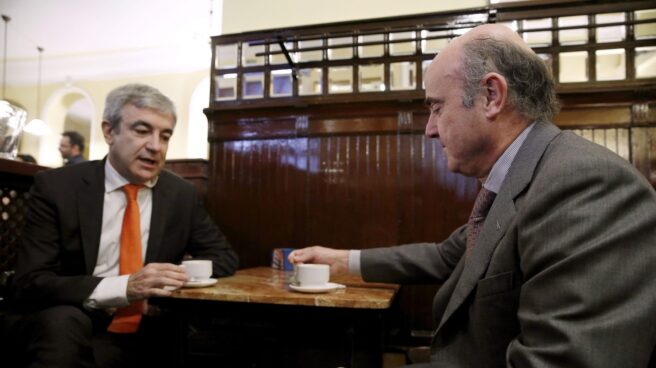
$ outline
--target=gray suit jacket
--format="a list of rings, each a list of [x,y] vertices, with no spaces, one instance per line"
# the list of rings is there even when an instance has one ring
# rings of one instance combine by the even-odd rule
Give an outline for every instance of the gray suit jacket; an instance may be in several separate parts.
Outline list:
[[[102,278],[92,276],[97,260],[101,231],[104,195],[104,160],[87,162],[42,172],[36,175],[19,249],[14,284],[16,298],[24,310],[63,304],[82,306],[82,302],[90,295]],[[191,184],[164,169],[160,174],[157,185],[152,189],[152,210],[150,230],[145,263],[158,262],[179,263],[186,252],[196,257],[213,260],[214,276],[224,276],[233,274],[237,267],[238,257],[217,227],[212,222],[201,205],[195,189]]]
[[[360,258],[363,277],[370,281],[409,283],[444,283],[434,298],[433,311],[435,324],[430,367],[580,367],[609,368],[647,367],[656,341],[656,194],[644,177],[627,162],[606,149],[547,123],[538,123],[531,131],[516,157],[489,213],[472,253],[465,260],[466,225],[455,230],[449,238],[438,244],[419,244],[364,250]]]

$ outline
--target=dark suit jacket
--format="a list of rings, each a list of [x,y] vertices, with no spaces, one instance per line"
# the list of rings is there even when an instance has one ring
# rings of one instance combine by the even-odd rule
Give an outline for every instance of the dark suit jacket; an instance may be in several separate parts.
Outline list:
[[[64,166],[67,166],[84,162],[86,162],[86,159],[81,155],[77,155],[67,160],[67,161]]]
[[[92,161],[41,172],[36,175],[19,249],[14,284],[16,300],[24,307],[38,308],[64,304],[81,306],[83,301],[91,294],[101,279],[92,275],[97,259],[101,230],[104,194],[104,161]],[[200,203],[195,189],[191,184],[164,169],[152,191],[152,216],[145,263],[158,262],[179,263],[186,252],[197,258],[212,259],[214,267],[214,276],[219,277],[233,274],[238,264],[238,257],[223,235],[210,219]]]
[[[538,123],[533,128],[517,155],[490,211],[471,254],[463,258],[466,240],[466,224],[440,244],[416,244],[363,251],[361,257],[362,274],[365,280],[410,283],[444,283],[434,298],[433,309],[435,324],[430,367],[580,367],[608,368],[647,367],[656,339],[656,193],[642,176],[626,161],[606,149],[547,123]]]

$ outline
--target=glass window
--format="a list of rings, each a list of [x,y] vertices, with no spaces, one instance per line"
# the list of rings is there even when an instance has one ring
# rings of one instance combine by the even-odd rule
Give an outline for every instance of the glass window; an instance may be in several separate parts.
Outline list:
[[[575,44],[580,44],[587,43],[588,39],[588,28],[577,28],[575,29],[559,30],[559,42],[564,45]],[[558,18],[558,27],[575,27],[579,26],[583,27],[588,25],[588,16],[570,16],[568,17],[562,17]]]
[[[317,50],[303,52],[299,52],[299,62],[320,61],[323,59],[323,53],[321,49]],[[321,48],[323,45],[323,39],[315,39],[313,40],[299,41],[298,46],[299,44],[299,49],[317,48]]]
[[[285,69],[283,70],[275,70],[271,71],[271,75],[270,94],[271,97],[275,97],[292,96],[292,88],[293,84],[292,73],[291,69]]]
[[[274,43],[275,44],[270,44],[269,49],[271,54],[269,56],[269,62],[271,65],[288,64],[287,60],[279,45]],[[293,47],[293,42],[286,42],[284,44],[287,50],[291,50]],[[293,62],[297,62],[296,54],[290,51],[290,56]],[[275,55],[273,52],[282,52]]]
[[[652,38],[656,37],[656,20],[655,22],[635,25],[635,39],[645,39]],[[635,20],[641,20],[656,19],[656,9],[650,9],[646,10],[634,11],[635,16]]]
[[[243,75],[242,94],[244,99],[259,98],[263,98],[264,84],[264,73],[259,72],[257,73],[244,73]]]
[[[421,30],[421,43],[422,53],[427,54],[436,54],[445,47],[450,41],[453,36],[449,31],[435,31]]]
[[[552,22],[551,18],[542,18],[544,19],[527,20],[523,20],[523,28],[527,32],[522,32],[522,36],[526,43],[530,46],[547,46],[552,44],[552,32],[547,30],[543,31],[529,31],[527,30],[547,29],[552,27]]]
[[[237,74],[234,73],[219,75],[215,77],[215,100],[232,100],[236,99]]]
[[[656,47],[639,47],[635,49],[635,58],[636,78],[652,78],[656,77]]]
[[[422,89],[426,90],[425,89],[425,81],[424,81],[426,77],[426,71],[432,60],[424,60],[422,63],[422,77],[423,75],[422,84]]]
[[[572,52],[560,53],[559,56],[560,67],[559,80],[561,83],[574,82],[583,82],[588,81],[589,78],[587,70],[587,64],[588,56],[587,52],[583,51],[581,52]]]
[[[317,95],[322,93],[322,68],[310,68],[306,69],[299,69],[299,95]]]
[[[255,66],[264,64],[264,55],[257,56],[257,54],[262,54],[265,49],[264,45],[255,45],[253,46],[249,45],[249,42],[242,42],[242,66]]]
[[[237,52],[238,48],[236,43],[234,44],[217,45],[215,49],[216,58],[215,63],[215,69],[224,69],[233,68],[237,67]]]
[[[550,54],[538,54],[538,55],[545,63],[551,72],[553,73],[553,56]]]
[[[410,55],[416,53],[415,38],[415,32],[398,32],[394,33],[390,33],[389,36],[390,46],[389,44],[390,55]]]
[[[332,94],[341,93],[351,93],[353,90],[353,71],[352,66],[346,66],[342,67],[330,67],[328,70],[328,92]]]
[[[598,43],[623,41],[625,39],[626,29],[624,25],[615,25],[617,26],[598,27],[596,30],[596,39]],[[625,13],[608,13],[606,14],[597,14],[595,17],[595,21],[597,25],[601,25],[611,23],[625,22]]]
[[[359,65],[359,92],[376,92],[385,91],[384,76],[384,64],[375,64],[371,65]]]
[[[613,80],[621,80],[626,79],[626,64],[625,49],[608,49],[606,50],[597,50],[595,54],[596,56],[596,80],[600,81]]]
[[[517,32],[518,30],[518,21],[516,20],[512,20],[514,21],[505,22],[501,22],[497,23],[505,26]]]
[[[353,46],[344,47],[340,48],[333,48],[334,46],[345,45],[350,45],[354,42],[352,37],[341,37],[339,38],[332,38],[328,39],[328,45],[332,47],[328,49],[328,57],[330,60],[334,60],[351,59],[353,56]]]
[[[363,35],[358,37],[358,42],[363,45],[358,47],[358,51],[359,57],[363,58],[374,57],[379,57],[384,55],[384,46],[382,42],[384,41],[384,35],[380,34],[375,34],[373,35]],[[365,45],[368,43],[373,43],[375,42],[380,42],[379,44]]]
[[[399,62],[395,63],[390,63],[390,90],[410,90],[415,89],[416,85],[416,62]]]

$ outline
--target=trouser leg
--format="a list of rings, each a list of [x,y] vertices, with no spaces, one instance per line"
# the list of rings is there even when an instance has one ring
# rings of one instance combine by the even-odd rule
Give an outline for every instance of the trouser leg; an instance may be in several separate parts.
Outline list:
[[[71,306],[54,306],[25,316],[14,325],[13,334],[17,350],[17,363],[21,366],[32,368],[58,368],[91,367],[95,366],[91,344],[93,325],[90,317],[78,308]]]

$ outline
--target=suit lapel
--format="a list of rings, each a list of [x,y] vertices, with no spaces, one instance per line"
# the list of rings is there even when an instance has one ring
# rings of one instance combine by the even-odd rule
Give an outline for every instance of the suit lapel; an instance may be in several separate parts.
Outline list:
[[[144,265],[145,264],[160,258],[158,256],[160,251],[163,237],[165,219],[168,212],[168,205],[166,183],[167,185],[165,173],[161,172],[158,182],[152,189],[152,210],[149,237]]]
[[[77,207],[79,219],[82,246],[84,254],[85,264],[87,274],[93,273],[97,260],[100,240],[102,221],[104,194],[105,190],[104,183],[104,166],[105,160],[101,160],[94,164],[88,175],[82,177],[84,184],[80,189],[77,196]]]
[[[517,154],[497,196],[489,212],[480,234],[471,253],[466,260],[461,274],[439,324],[438,330],[471,293],[487,269],[493,252],[515,217],[516,211],[514,204],[514,200],[530,182],[536,167],[547,146],[560,131],[557,127],[549,123],[536,123]]]

